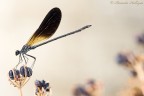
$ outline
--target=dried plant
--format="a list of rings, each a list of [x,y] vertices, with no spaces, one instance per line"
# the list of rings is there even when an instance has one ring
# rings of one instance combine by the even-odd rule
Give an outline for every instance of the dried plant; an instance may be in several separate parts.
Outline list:
[[[21,96],[23,95],[22,92],[22,88],[29,80],[32,75],[32,68],[28,67],[26,66],[28,65],[25,65],[21,66],[19,70],[16,68],[18,67],[16,67],[9,71],[8,76],[10,83],[11,84],[15,86],[13,87],[17,87],[20,91]]]
[[[74,86],[76,87],[73,89],[73,96],[102,96],[103,85],[100,81],[96,81],[92,79],[88,80],[88,82],[86,84]]]
[[[36,89],[35,94],[37,96],[47,96],[50,90],[49,83],[48,83],[44,80],[41,81],[37,80],[35,82]]]
[[[128,69],[129,69],[133,76],[137,77],[141,82],[144,82],[144,72],[143,68],[144,64],[144,55],[142,54],[134,54],[133,52],[129,51],[125,52],[120,52],[117,57],[117,60],[118,64],[119,64],[126,67]]]

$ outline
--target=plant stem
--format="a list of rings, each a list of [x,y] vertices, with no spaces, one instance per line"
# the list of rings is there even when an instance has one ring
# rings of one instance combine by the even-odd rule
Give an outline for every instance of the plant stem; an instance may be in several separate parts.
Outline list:
[[[22,91],[21,87],[20,89],[19,87],[20,92],[20,96],[23,96]]]

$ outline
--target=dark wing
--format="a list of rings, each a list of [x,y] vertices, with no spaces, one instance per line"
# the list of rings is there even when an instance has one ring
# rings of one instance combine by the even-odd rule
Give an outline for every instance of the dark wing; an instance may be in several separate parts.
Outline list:
[[[54,34],[57,29],[59,25],[61,20],[61,15],[62,17],[61,12],[62,11],[58,8],[53,8],[53,9],[49,11],[49,12],[44,19],[39,27],[36,31],[32,36],[29,41],[28,41],[26,45],[31,46],[41,41],[49,38]]]

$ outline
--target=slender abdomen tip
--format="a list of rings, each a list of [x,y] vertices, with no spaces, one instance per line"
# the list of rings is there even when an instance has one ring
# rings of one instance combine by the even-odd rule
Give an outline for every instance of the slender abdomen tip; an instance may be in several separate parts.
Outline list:
[[[87,25],[86,27],[88,28],[92,26],[93,25]]]

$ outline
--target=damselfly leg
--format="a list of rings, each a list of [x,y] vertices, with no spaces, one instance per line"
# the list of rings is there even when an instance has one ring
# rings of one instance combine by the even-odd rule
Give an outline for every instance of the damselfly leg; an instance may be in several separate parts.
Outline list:
[[[36,59],[37,58],[33,56],[28,54],[25,54],[25,55],[30,57],[34,59],[33,64],[32,62],[31,68],[33,69]]]
[[[23,53],[22,56],[25,62],[25,64],[27,64],[26,55],[25,57]]]
[[[16,70],[17,68],[17,66],[21,63],[23,62],[21,54],[19,54],[19,59],[18,63],[15,67]]]
[[[32,58],[33,59],[34,59],[32,64],[31,67],[32,69],[35,63],[36,59],[35,57],[28,54],[19,54],[19,59],[18,64],[15,66],[16,70],[20,63],[21,64],[24,60],[24,65],[27,65],[29,61],[29,58],[28,57]]]

